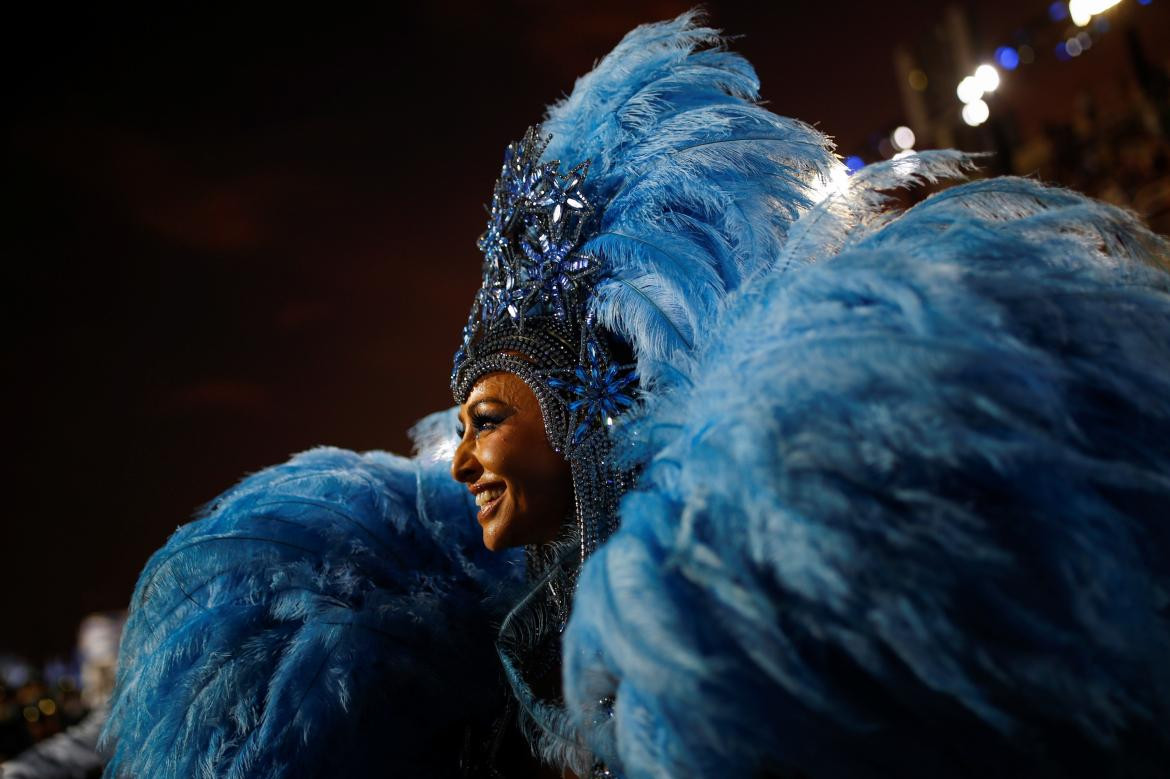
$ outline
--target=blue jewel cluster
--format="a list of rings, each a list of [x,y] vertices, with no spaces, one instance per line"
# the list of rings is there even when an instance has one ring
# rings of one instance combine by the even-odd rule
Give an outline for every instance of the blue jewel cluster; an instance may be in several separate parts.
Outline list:
[[[589,168],[585,162],[561,176],[557,160],[541,164],[540,157],[550,139],[540,137],[535,128],[529,128],[522,140],[507,147],[501,174],[493,193],[487,229],[477,243],[484,255],[483,282],[479,297],[481,322],[489,325],[506,315],[521,325],[525,316],[552,315],[563,321],[577,315],[586,290],[583,282],[596,271],[592,257],[574,252],[582,231],[594,211],[582,188]]]
[[[478,291],[454,361],[453,386],[463,363],[485,356],[475,354],[494,347],[507,332],[518,333],[557,326],[575,334],[580,356],[577,365],[568,369],[544,363],[539,354],[526,354],[542,371],[545,383],[563,402],[575,429],[570,440],[576,445],[595,424],[604,425],[634,401],[629,387],[637,380],[633,369],[611,364],[605,335],[597,330],[587,313],[589,297],[602,276],[597,259],[578,250],[585,230],[591,229],[594,209],[583,189],[590,165],[583,163],[562,174],[559,161],[540,161],[550,139],[531,126],[521,140],[506,147],[501,174],[494,188],[486,230],[477,243],[483,254],[483,284]]]
[[[578,423],[572,435],[573,443],[579,443],[594,423],[605,425],[612,423],[612,418],[633,404],[633,398],[628,389],[637,379],[636,371],[631,368],[623,368],[608,361],[592,333],[585,342],[585,361],[573,369],[570,378],[550,377],[547,382],[550,387],[560,392],[567,400],[567,407]]]
[[[505,320],[522,329],[527,318],[551,316],[570,325],[581,315],[589,291],[588,280],[597,274],[594,258],[576,252],[582,231],[595,211],[582,188],[588,172],[587,161],[561,176],[559,161],[541,162],[540,158],[550,139],[542,136],[531,126],[520,141],[507,146],[501,173],[493,192],[487,228],[476,244],[483,253],[483,283],[476,297],[454,361],[456,369],[464,361],[475,338]]]

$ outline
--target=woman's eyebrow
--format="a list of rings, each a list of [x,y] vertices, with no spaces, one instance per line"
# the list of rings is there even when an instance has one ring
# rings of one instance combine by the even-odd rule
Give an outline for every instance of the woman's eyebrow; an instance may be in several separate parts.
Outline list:
[[[459,407],[458,414],[458,419],[460,424],[467,425],[466,417],[470,409],[485,403],[489,404],[493,403],[503,405],[507,405],[505,402],[494,396],[488,396],[475,399],[469,398],[467,403]]]

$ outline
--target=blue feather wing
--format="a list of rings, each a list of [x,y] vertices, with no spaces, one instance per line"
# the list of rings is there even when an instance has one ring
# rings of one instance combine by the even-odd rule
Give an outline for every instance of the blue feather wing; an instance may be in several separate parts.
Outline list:
[[[817,263],[771,273],[732,299],[696,358],[685,388],[658,398],[636,430],[654,452],[638,487],[622,504],[622,529],[584,566],[565,643],[565,681],[568,706],[597,754],[628,776],[747,776],[1158,775],[1170,759],[1170,341],[1170,277],[1161,269],[1167,246],[1122,211],[1024,180],[994,179],[947,190],[899,217],[876,220],[833,236],[839,247]]]
[[[493,645],[495,626],[512,597],[521,570],[515,557],[486,554],[465,493],[454,484],[443,461],[321,448],[251,476],[215,501],[199,520],[180,528],[148,563],[138,582],[122,646],[118,684],[105,737],[114,750],[107,776],[286,777],[332,775],[456,776],[465,737],[482,737],[504,700]]]
[[[578,80],[570,96],[550,108],[541,130],[552,135],[543,157],[571,166],[589,161],[587,188],[593,202],[605,205],[597,230],[581,248],[607,270],[590,305],[599,322],[633,345],[641,386],[655,391],[671,387],[679,377],[677,367],[695,346],[702,323],[709,321],[727,294],[776,261],[790,226],[811,204],[815,184],[843,167],[834,159],[831,140],[807,124],[774,115],[757,104],[759,82],[751,65],[739,55],[725,50],[718,31],[700,25],[700,15],[692,12],[666,22],[641,26],[630,32],[591,72]]]

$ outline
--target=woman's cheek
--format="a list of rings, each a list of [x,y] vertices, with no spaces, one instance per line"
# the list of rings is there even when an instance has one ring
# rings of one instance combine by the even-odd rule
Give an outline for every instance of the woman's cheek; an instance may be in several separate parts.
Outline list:
[[[486,474],[493,474],[501,478],[507,478],[506,468],[502,464],[501,460],[507,460],[502,455],[508,445],[506,432],[500,428],[492,431],[481,440],[479,456],[481,464]]]

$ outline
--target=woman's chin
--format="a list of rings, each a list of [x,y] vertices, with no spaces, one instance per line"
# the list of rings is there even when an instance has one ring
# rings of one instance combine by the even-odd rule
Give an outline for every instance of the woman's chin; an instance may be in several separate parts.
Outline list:
[[[495,522],[489,522],[483,525],[483,541],[484,545],[489,551],[498,552],[508,547],[502,533],[500,532],[501,528],[497,527]]]
[[[512,537],[510,517],[498,507],[490,516],[478,518],[482,528],[483,545],[492,552],[497,552],[516,545],[513,541]]]

